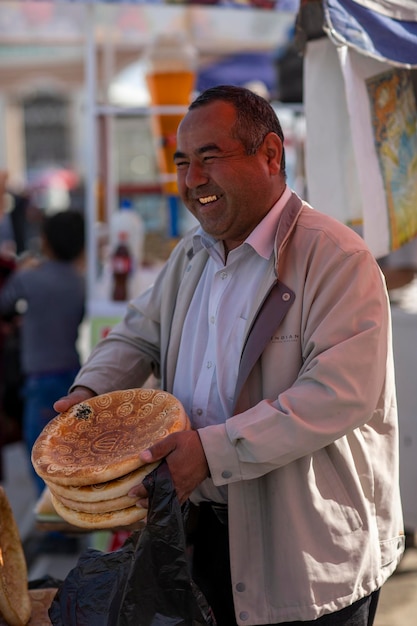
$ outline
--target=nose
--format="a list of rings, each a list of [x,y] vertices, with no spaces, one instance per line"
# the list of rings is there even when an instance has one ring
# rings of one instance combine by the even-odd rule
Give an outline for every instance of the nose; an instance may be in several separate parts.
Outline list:
[[[203,164],[199,161],[195,160],[195,161],[191,160],[188,166],[185,179],[185,182],[188,188],[195,188],[208,182],[208,176],[205,170]]]

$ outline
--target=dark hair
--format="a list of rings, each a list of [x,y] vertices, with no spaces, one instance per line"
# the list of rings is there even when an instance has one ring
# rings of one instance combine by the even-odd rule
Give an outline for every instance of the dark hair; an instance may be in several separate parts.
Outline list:
[[[232,136],[241,141],[248,155],[255,154],[261,145],[266,135],[270,132],[276,133],[284,144],[284,137],[281,125],[275,112],[269,102],[257,94],[246,88],[229,85],[221,85],[206,89],[189,106],[189,111],[216,101],[225,101],[231,103],[236,110],[236,122],[231,130]],[[281,171],[285,175],[285,152],[283,147],[281,162]]]
[[[43,234],[55,257],[60,260],[65,261],[71,261],[77,258],[83,250],[85,237],[84,220],[83,215],[77,211],[73,210],[65,210],[44,218],[43,225]]]

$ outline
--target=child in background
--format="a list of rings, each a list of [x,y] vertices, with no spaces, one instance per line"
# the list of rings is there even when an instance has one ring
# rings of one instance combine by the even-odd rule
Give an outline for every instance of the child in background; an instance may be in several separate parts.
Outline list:
[[[21,362],[25,379],[24,394],[23,437],[30,455],[33,444],[44,427],[56,414],[52,406],[56,398],[66,394],[80,366],[80,358],[77,348],[78,335],[85,309],[85,280],[80,263],[84,250],[84,218],[78,211],[68,210],[45,217],[42,226],[42,259],[32,266],[19,269],[10,276],[0,293],[0,315],[9,315],[14,312],[21,313]],[[30,464],[38,494],[42,493],[45,486]]]

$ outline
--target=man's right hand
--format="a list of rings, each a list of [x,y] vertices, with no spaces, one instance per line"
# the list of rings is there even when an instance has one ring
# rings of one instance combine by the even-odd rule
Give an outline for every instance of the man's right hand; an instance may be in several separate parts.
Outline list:
[[[54,403],[53,408],[57,413],[61,413],[67,411],[71,407],[76,404],[84,401],[96,395],[98,395],[90,389],[86,387],[78,386],[69,394],[59,399]]]

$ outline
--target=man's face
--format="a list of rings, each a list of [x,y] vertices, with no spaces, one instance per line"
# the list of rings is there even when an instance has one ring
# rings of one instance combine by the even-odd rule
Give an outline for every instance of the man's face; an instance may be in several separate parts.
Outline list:
[[[280,140],[272,133],[268,134],[260,148],[255,155],[247,155],[241,142],[231,136],[231,132],[236,116],[234,106],[227,102],[217,101],[188,112],[179,126],[175,159],[179,193],[185,205],[198,220],[206,232],[218,239],[223,240],[227,251],[233,249],[242,243],[271,208],[283,191],[285,184],[282,179],[279,166],[282,148]]]

